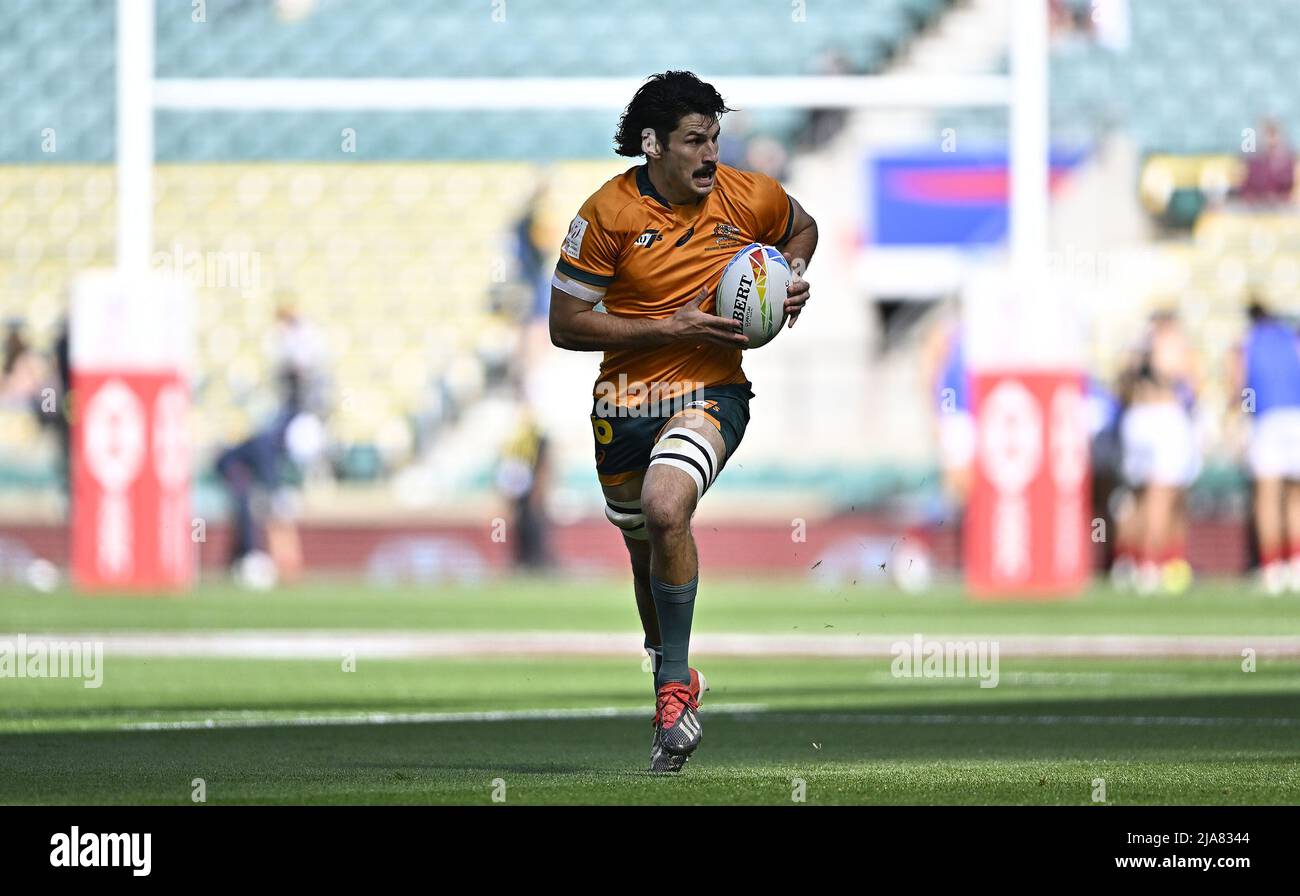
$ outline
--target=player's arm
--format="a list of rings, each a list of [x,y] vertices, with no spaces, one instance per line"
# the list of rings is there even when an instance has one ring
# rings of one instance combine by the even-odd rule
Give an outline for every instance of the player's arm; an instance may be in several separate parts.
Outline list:
[[[635,348],[654,348],[681,340],[710,342],[743,349],[749,339],[739,332],[740,322],[702,312],[699,307],[708,294],[705,288],[668,318],[629,318],[596,311],[595,307],[605,292],[572,279],[557,271],[552,283],[549,323],[551,339],[556,347],[577,351],[608,351]]]
[[[787,327],[793,326],[809,297],[809,284],[802,278],[818,243],[818,229],[815,220],[790,196],[790,201],[793,217],[789,237],[776,246],[790,264],[794,275],[784,308],[789,320]]]

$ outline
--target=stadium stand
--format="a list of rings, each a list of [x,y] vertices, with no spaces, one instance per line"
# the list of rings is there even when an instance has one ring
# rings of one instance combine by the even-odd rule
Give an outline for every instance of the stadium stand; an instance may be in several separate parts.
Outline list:
[[[161,110],[156,115],[155,263],[231,278],[199,288],[199,335],[194,424],[201,456],[244,435],[269,408],[267,341],[277,308],[287,302],[319,327],[336,369],[331,434],[339,444],[338,473],[364,480],[399,466],[426,447],[430,429],[490,384],[490,358],[510,342],[517,317],[500,297],[501,262],[512,253],[506,238],[542,162],[550,165],[539,230],[559,236],[581,192],[626,166],[610,152],[612,117],[604,112],[227,112]],[[303,20],[281,22],[269,1],[209,0],[200,22],[190,12],[157,15],[157,75],[170,78],[566,76],[634,76],[680,66],[718,75],[814,72],[828,54],[838,54],[852,72],[880,71],[899,45],[945,7],[947,0],[823,0],[808,13],[805,26],[768,39],[773,24],[788,25],[792,11],[786,0],[763,0],[738,18],[727,5],[671,0],[618,19],[589,20],[574,1],[510,4],[508,29],[471,0],[394,4],[370,0],[321,0]],[[34,345],[48,347],[61,320],[72,276],[82,268],[111,265],[114,251],[114,8],[110,0],[52,4],[15,0],[1,6],[0,110],[14,126],[0,133],[0,315],[22,320]],[[53,454],[32,455],[35,425],[24,410],[8,408],[1,447],[13,481],[49,483]],[[743,120],[751,135],[791,142],[806,122],[806,111],[756,110]],[[732,33],[729,41],[674,43],[652,39],[664,20],[688,21],[697,33]],[[356,134],[355,152],[340,148],[344,128]],[[752,48],[767,45],[771,50],[759,65]],[[487,483],[484,467],[466,485]]]
[[[1091,143],[1106,132],[1120,129],[1133,136],[1143,154],[1157,152],[1183,154],[1239,152],[1244,115],[1251,124],[1262,115],[1279,118],[1292,138],[1300,136],[1300,98],[1286,88],[1296,59],[1300,57],[1300,6],[1286,0],[1260,0],[1246,4],[1181,2],[1177,0],[1140,0],[1130,3],[1127,45],[1107,44],[1085,34],[1071,33],[1055,41],[1050,66],[1051,125],[1055,143]],[[965,110],[944,114],[943,125],[957,127],[974,139],[1000,143],[1005,140],[1006,114]]]

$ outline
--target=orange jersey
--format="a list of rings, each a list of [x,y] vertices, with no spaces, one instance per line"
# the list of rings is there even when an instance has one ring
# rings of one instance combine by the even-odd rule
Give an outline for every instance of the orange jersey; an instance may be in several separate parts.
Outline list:
[[[667,318],[692,299],[705,286],[710,292],[701,309],[715,314],[715,291],[724,268],[738,250],[752,242],[777,245],[789,238],[793,224],[793,204],[782,186],[769,176],[717,164],[714,187],[700,204],[672,206],[652,186],[645,165],[633,167],[608,181],[584,203],[571,224],[557,264],[557,274],[591,288],[578,297],[592,301],[603,300],[607,312],[620,317]],[[600,398],[607,382],[617,389],[617,405],[637,405],[650,389],[664,399],[696,388],[745,382],[740,350],[702,342],[679,342],[654,348],[605,352],[595,392]],[[628,390],[627,385],[641,384],[642,391]]]

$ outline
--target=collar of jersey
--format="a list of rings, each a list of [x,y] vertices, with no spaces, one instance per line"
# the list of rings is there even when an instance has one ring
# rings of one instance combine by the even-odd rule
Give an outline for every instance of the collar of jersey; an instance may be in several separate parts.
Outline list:
[[[648,175],[648,163],[636,167],[636,180],[640,195],[651,197],[675,216],[677,212],[677,207],[667,201],[655,188]],[[699,205],[699,211],[691,223],[691,232],[695,231],[694,226],[706,212],[709,200],[717,189],[715,179],[715,189]]]
[[[640,166],[636,169],[636,180],[639,190],[641,196],[650,196],[670,211],[674,210],[673,205],[666,200],[656,189],[650,179],[648,173],[648,163]]]

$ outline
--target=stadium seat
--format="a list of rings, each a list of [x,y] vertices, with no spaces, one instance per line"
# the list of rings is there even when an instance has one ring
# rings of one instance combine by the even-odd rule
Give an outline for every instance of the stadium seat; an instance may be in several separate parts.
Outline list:
[[[360,396],[330,422],[344,442],[363,447],[426,405],[435,370],[472,349],[490,331],[487,271],[510,251],[505,239],[540,163],[550,163],[553,192],[545,227],[561,231],[576,194],[630,164],[610,156],[614,111],[320,112],[158,110],[155,114],[155,245],[160,252],[240,253],[260,260],[259,282],[244,286],[206,283],[197,290],[200,327],[195,384],[199,445],[205,450],[244,437],[258,422],[271,371],[264,343],[279,295],[294,295],[303,313],[322,325],[332,349],[383,357],[390,367],[339,363],[336,386]],[[157,16],[155,70],[161,78],[369,77],[634,76],[678,66],[722,76],[805,72],[830,48],[838,48],[859,71],[875,71],[896,46],[942,9],[944,0],[817,0],[794,30],[788,0],[760,0],[738,18],[726,6],[671,0],[616,20],[588,16],[579,0],[509,5],[506,29],[479,0],[362,0],[320,4],[313,16],[281,23],[272,3],[208,0],[197,23],[197,8]],[[0,111],[11,126],[0,131],[0,313],[24,317],[36,344],[49,345],[76,271],[114,262],[115,115],[114,3],[72,4],[9,0],[0,6]],[[706,32],[729,31],[734,39],[675,47],[626,37],[659,28],[665,16],[691,21]],[[789,142],[802,130],[805,112],[765,108],[752,115],[753,133]],[[782,50],[757,63],[751,48],[764,45],[776,26],[789,31]],[[428,335],[432,302],[443,302],[438,338]],[[344,127],[356,134],[355,153],[340,151]],[[56,153],[41,150],[45,127],[57,137]],[[435,204],[456,214],[428,215]]]

